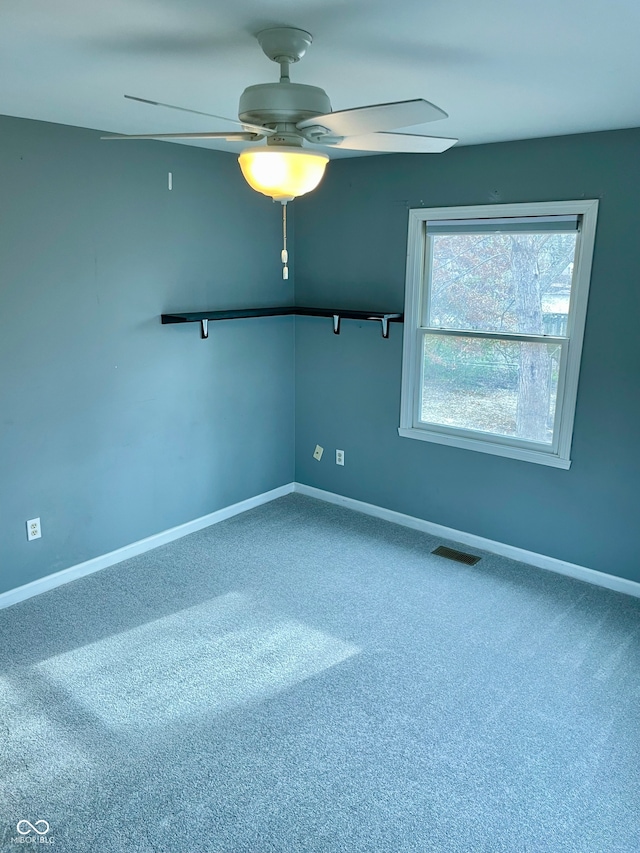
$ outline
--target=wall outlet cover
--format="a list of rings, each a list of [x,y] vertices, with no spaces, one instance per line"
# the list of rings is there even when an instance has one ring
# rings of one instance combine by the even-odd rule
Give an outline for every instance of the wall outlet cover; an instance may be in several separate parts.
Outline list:
[[[319,461],[321,460],[324,450],[324,448],[319,445],[316,445],[313,455],[313,458]]]
[[[34,518],[26,522],[28,540],[31,541],[36,539],[41,538],[41,527],[40,518]]]
[[[339,449],[336,449],[336,464],[342,466],[344,466],[345,463],[344,458],[344,451]]]

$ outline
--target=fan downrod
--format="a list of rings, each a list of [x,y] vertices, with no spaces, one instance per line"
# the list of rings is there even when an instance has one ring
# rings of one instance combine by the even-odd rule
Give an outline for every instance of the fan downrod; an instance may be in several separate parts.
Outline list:
[[[325,91],[318,87],[291,82],[289,78],[289,65],[298,62],[312,43],[312,35],[306,31],[291,27],[274,27],[257,32],[256,37],[266,56],[280,66],[280,79],[278,83],[263,83],[247,87],[241,95],[238,113],[240,120],[282,130],[283,140],[273,139],[272,144],[283,144],[285,135],[289,144],[300,144],[301,137],[293,126],[300,121],[331,112],[331,104]]]

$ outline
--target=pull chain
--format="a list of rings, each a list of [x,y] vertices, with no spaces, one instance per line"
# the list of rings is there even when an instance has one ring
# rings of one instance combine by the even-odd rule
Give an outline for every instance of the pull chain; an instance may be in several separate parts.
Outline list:
[[[281,259],[283,266],[282,274],[283,280],[287,280],[289,275],[288,262],[287,239],[287,202],[282,202],[283,218],[283,248],[281,254]]]

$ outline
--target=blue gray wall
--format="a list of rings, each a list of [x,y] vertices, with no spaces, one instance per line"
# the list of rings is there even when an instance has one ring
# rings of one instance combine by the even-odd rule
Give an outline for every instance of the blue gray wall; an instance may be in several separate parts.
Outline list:
[[[462,148],[437,156],[382,156],[332,162],[322,185],[313,195],[296,202],[296,299],[298,303],[396,311],[403,309],[408,207],[420,207],[591,198],[601,201],[570,471],[398,437],[402,327],[392,326],[390,340],[382,341],[378,325],[345,321],[339,338],[325,324],[309,319],[296,320],[296,476],[299,481],[444,525],[640,582],[637,537],[639,512],[640,448],[638,425],[640,418],[640,337],[637,330],[640,311],[640,241],[637,237],[637,200],[640,172],[640,130],[631,130]],[[328,449],[320,464],[311,459],[316,442]],[[345,468],[335,466],[334,448],[345,449]]]
[[[597,197],[601,203],[571,467],[566,471],[398,437],[402,326],[393,325],[390,340],[382,340],[378,325],[344,321],[340,337],[332,334],[330,320],[297,318],[287,317],[213,324],[208,342],[200,341],[196,326],[160,326],[161,312],[293,302],[293,283],[279,279],[280,209],[245,187],[232,155],[161,143],[105,143],[92,131],[2,117],[0,124],[2,206],[0,212],[0,592],[94,557],[294,479],[294,377],[296,480],[466,531],[639,581],[636,544],[640,351],[636,330],[640,304],[640,242],[634,237],[640,130],[624,131],[455,149],[439,157],[389,156],[333,161],[319,190],[296,202],[296,299],[297,303],[402,311],[408,207]],[[25,520],[42,518],[43,540],[27,543]],[[328,449],[320,464],[310,456],[317,441]],[[346,451],[346,467],[333,464],[336,446]],[[168,172],[173,171],[174,190],[167,191]]]
[[[200,340],[197,326],[160,326],[161,312],[264,305],[293,301],[292,284],[280,280],[280,209],[245,186],[233,155],[164,143],[103,143],[96,132],[5,117],[0,120],[0,575],[0,593],[293,480],[293,318],[235,321],[212,325],[208,342]],[[40,515],[44,538],[27,543],[25,521]],[[167,190],[167,172],[173,171],[173,192]]]

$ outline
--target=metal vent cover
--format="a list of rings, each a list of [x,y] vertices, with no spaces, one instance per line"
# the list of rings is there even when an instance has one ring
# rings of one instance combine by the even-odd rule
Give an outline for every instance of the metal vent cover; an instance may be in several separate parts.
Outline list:
[[[477,556],[463,552],[444,546],[440,546],[431,552],[435,555],[469,565],[475,565],[481,558]]]

